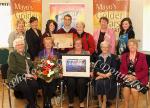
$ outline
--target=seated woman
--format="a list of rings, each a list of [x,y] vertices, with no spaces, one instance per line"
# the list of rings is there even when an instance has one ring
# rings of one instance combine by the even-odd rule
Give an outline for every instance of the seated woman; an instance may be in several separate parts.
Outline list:
[[[138,108],[139,91],[143,90],[138,90],[138,88],[141,89],[140,88],[135,85],[137,85],[143,86],[144,87],[148,82],[148,67],[145,54],[141,53],[137,51],[138,47],[138,43],[136,39],[130,39],[129,38],[128,43],[129,52],[125,53],[121,56],[121,60],[120,71],[123,75],[125,75],[126,80],[124,81],[123,88],[124,86],[123,90],[123,94],[125,101],[124,100],[125,104],[124,102],[124,108],[128,108],[129,106],[130,93],[131,95],[132,93],[133,99],[133,107],[131,108]],[[133,81],[134,83],[132,83]],[[134,85],[132,84],[136,84]]]
[[[44,81],[45,80],[40,79],[39,81],[40,81],[43,91],[44,103],[44,107],[42,108],[52,108],[51,101],[51,99],[54,95],[57,88],[57,79],[55,79],[49,83]],[[53,45],[54,45],[52,37],[45,37],[43,40],[44,48],[41,52],[40,50],[39,57],[40,58],[44,58],[42,57],[46,58],[44,57],[48,58],[49,56],[53,57],[51,56],[57,56],[58,58],[58,55],[54,49],[53,50]]]
[[[113,77],[111,70],[108,69],[108,67],[108,65],[110,69],[111,68],[116,69],[116,63],[117,65],[116,56],[110,53],[110,44],[106,41],[102,41],[104,42],[101,42],[100,46],[102,53],[97,57],[97,61],[95,62],[94,73],[96,77],[96,92],[98,96],[99,104],[102,108],[106,108],[106,103],[108,99],[110,96],[110,92],[111,90],[111,94],[113,90],[111,89],[115,87],[112,86],[115,86],[115,83],[113,83],[114,79],[114,75]],[[104,66],[105,63],[107,66]],[[116,94],[115,92],[114,94]]]
[[[73,108],[74,97],[76,89],[77,89],[77,93],[79,97],[80,104],[80,108],[84,108],[84,99],[86,96],[86,91],[87,87],[86,85],[88,81],[88,78],[84,78],[80,77],[81,78],[77,77],[79,78],[75,77],[77,78],[73,77],[67,77],[66,80],[67,91],[69,100],[69,108]],[[70,54],[72,54],[75,55],[73,54],[80,55],[86,55],[90,54],[90,53],[82,49],[82,40],[81,38],[77,38],[75,39],[74,40],[74,49],[68,52],[68,54],[72,55]]]
[[[8,82],[10,86],[12,89],[21,91],[26,99],[27,99],[29,103],[28,102],[27,108],[36,108],[36,95],[38,87],[37,81],[35,79],[37,78],[33,75],[31,74],[31,70],[30,70],[33,65],[32,66],[31,60],[29,54],[25,52],[25,43],[23,38],[16,38],[13,43],[14,51],[10,53],[9,58],[9,63],[8,61],[9,66],[8,70],[8,74],[7,79],[8,77]]]

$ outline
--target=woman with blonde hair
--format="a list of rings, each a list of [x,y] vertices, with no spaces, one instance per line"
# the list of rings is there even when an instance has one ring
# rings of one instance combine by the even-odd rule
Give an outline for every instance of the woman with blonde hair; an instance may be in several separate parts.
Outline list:
[[[13,42],[16,38],[21,38],[25,39],[25,20],[22,18],[21,18],[17,20],[16,27],[16,31],[11,32],[8,39],[9,46],[9,50],[10,52],[14,51]]]

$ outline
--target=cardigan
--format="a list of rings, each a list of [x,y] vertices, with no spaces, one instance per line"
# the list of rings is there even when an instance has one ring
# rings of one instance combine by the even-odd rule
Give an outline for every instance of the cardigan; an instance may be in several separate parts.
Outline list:
[[[104,41],[108,41],[110,44],[111,46],[110,51],[113,55],[115,52],[115,35],[114,30],[113,30],[109,28],[106,30],[106,32],[104,37]],[[93,35],[93,37],[95,41],[95,45],[97,46],[100,33],[100,29],[99,29],[95,30],[95,31]],[[97,47],[95,47],[96,52],[97,51]]]
[[[135,75],[138,81],[139,80],[142,84],[146,85],[148,81],[148,67],[145,54],[138,52],[137,53],[137,61],[135,67],[135,74],[137,75]],[[124,53],[121,57],[121,61],[120,70],[121,74],[126,75],[128,74],[128,65],[129,53]]]
[[[44,57],[48,58],[48,56],[57,56],[59,60],[61,57],[61,53],[57,52],[56,50],[52,48],[50,54],[47,54],[45,50],[46,49],[41,50],[38,55],[39,58],[44,58],[42,57],[46,58]]]
[[[97,64],[96,65],[94,69],[94,73],[97,72],[104,73],[102,74],[106,74],[111,71],[108,69],[108,65],[110,66],[110,68],[116,69],[117,67],[117,56],[113,54],[111,54],[107,56],[109,57],[106,58],[106,61],[104,61],[104,58],[100,55],[98,55],[96,60]],[[105,68],[101,68],[99,67],[103,64],[107,64],[107,65]],[[97,61],[98,61],[99,62],[97,62]],[[113,74],[112,73],[112,75],[113,75]]]
[[[92,54],[93,54],[95,50],[95,43],[92,35],[86,32],[83,32],[80,37],[79,34],[75,34],[73,35],[73,39],[78,38],[76,37],[82,38],[82,45],[84,46],[82,46],[84,50],[89,51],[91,55]]]
[[[22,76],[23,74],[27,73],[26,70],[26,62],[25,61],[26,59],[30,69],[34,66],[33,65],[31,61],[30,56],[28,53],[25,53],[25,55],[21,55],[16,51],[14,51],[10,53],[8,63],[9,67],[8,70],[7,79],[9,83],[13,78],[15,78],[17,74],[18,76],[18,74]]]
[[[41,31],[37,29],[37,31],[39,35],[38,37],[37,35],[33,30],[31,27],[30,29],[26,31],[26,42],[27,40],[28,49],[27,51],[30,55],[32,60],[34,60],[34,58],[38,56],[39,50],[40,52],[41,46],[40,47],[41,44],[41,35],[42,37]]]

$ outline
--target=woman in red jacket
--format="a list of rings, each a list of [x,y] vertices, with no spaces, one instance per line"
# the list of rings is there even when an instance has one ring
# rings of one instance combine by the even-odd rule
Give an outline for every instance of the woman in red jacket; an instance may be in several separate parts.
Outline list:
[[[73,34],[75,35],[73,36],[75,40],[78,36],[78,38],[82,38],[83,45],[82,45],[84,50],[89,51],[91,55],[92,53],[93,55],[93,53],[95,50],[95,43],[92,35],[84,31],[85,26],[84,22],[77,22],[76,26],[77,34]]]
[[[120,73],[121,71],[122,75],[125,75],[123,86],[123,93],[125,101],[124,108],[128,108],[129,106],[130,93],[131,95],[132,93],[134,105],[133,108],[138,108],[139,91],[143,90],[139,87],[146,87],[146,85],[148,82],[148,67],[146,59],[146,57],[143,53],[137,52],[138,47],[138,43],[136,39],[129,39],[128,44],[129,52],[125,53],[121,56],[121,60]]]

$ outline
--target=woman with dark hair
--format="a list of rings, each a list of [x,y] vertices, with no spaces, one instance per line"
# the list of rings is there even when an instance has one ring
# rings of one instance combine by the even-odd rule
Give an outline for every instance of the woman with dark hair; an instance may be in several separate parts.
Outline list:
[[[43,35],[44,37],[48,37],[52,35],[50,34],[53,34],[57,32],[57,27],[58,27],[57,23],[53,20],[48,20],[46,24],[45,33]]]
[[[40,46],[42,33],[41,32],[38,28],[38,19],[36,17],[32,16],[30,19],[29,23],[30,23],[31,28],[30,29],[26,31],[26,39],[28,47],[28,52],[30,55],[32,60],[34,60],[36,56],[37,58],[38,56],[38,54],[40,50]]]
[[[110,50],[113,55],[115,52],[115,35],[114,30],[108,27],[109,21],[110,20],[106,17],[101,17],[99,20],[100,25],[100,29],[99,27],[98,29],[94,31],[93,37],[95,41],[95,44],[96,48],[95,46],[96,53],[100,54],[102,52],[100,46],[101,42],[105,41],[109,42],[111,46],[110,45]]]
[[[127,47],[128,40],[132,38],[135,38],[135,33],[134,33],[131,19],[127,17],[128,18],[125,18],[121,21],[120,26],[120,30],[118,42],[117,47],[117,54],[120,55],[124,53],[129,51]]]
[[[57,23],[53,20],[48,20],[46,24],[46,26],[44,34],[42,36],[41,40],[43,43],[43,39],[46,37],[51,37],[51,35],[56,33],[57,31],[57,27],[58,27]],[[41,44],[42,49],[44,47],[42,43]]]

